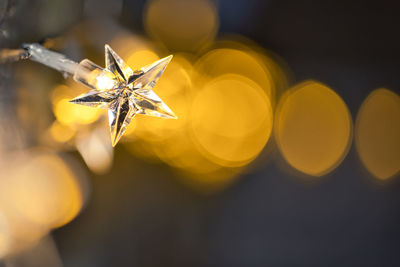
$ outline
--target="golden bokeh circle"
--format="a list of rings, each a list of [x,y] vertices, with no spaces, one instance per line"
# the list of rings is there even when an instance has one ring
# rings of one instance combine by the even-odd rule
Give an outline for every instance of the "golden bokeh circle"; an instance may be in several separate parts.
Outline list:
[[[234,74],[226,74],[213,79],[200,90],[194,100],[191,113],[191,118],[192,132],[196,142],[198,143],[205,156],[211,160],[223,166],[232,167],[243,166],[256,157],[261,151],[269,139],[272,127],[272,111],[269,99],[264,90],[251,80],[245,77]]]
[[[379,179],[383,180],[394,176],[399,173],[400,169],[400,96],[389,90],[381,88],[374,91],[365,99],[357,115],[355,135],[355,142],[357,150],[361,160],[368,171]]]
[[[257,83],[265,92],[270,99],[273,95],[272,91],[273,89],[273,82],[269,71],[261,59],[260,55],[250,50],[243,50],[228,48],[219,48],[210,51],[204,55],[196,62],[195,67],[196,71],[198,74],[195,80],[196,84],[200,85],[212,79],[225,74],[238,74],[246,77]]]
[[[31,159],[18,169],[8,184],[9,191],[7,194],[11,203],[21,216],[32,222],[43,226],[47,228],[54,228],[65,224],[73,219],[79,212],[83,205],[83,194],[76,177],[63,160],[55,154],[41,151],[35,153]]]
[[[195,51],[199,49],[204,45],[212,41],[216,35],[219,23],[216,8],[213,2],[208,0],[187,0],[183,1],[177,0],[151,0],[145,9],[144,22],[148,34],[165,45],[168,49],[179,51]]]
[[[306,174],[314,176],[321,176],[333,170],[343,159],[349,150],[352,134],[352,122],[350,114],[346,105],[342,99],[330,88],[320,83],[314,81],[310,81],[299,84],[286,93],[282,98],[279,103],[275,121],[275,137],[279,148],[286,161],[294,168]]]

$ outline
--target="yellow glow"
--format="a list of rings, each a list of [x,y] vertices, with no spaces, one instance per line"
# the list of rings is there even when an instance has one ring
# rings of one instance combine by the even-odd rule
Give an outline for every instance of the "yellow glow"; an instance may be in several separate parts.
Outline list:
[[[179,173],[181,174],[178,178],[185,184],[198,191],[208,194],[217,192],[225,188],[230,184],[234,182],[240,172],[240,169],[225,168],[219,167],[213,171],[201,173],[193,171],[193,169],[184,169]],[[200,164],[204,162],[198,162]]]
[[[304,173],[315,176],[320,176],[331,171],[342,161],[348,150],[350,143],[352,131],[350,114],[343,100],[332,90],[323,84],[312,81],[299,84],[292,89],[280,100],[276,116],[275,135],[278,145],[282,154],[286,160],[291,166]]]
[[[52,93],[53,112],[58,121],[62,124],[69,126],[73,128],[77,125],[90,124],[97,120],[103,113],[101,109],[97,109],[81,105],[78,105],[68,102],[72,99],[81,93],[85,92],[87,91],[86,87],[78,85],[75,81],[71,86],[59,85],[55,87]]]
[[[113,160],[113,149],[111,144],[109,140],[109,131],[107,125],[101,125],[89,133],[84,134],[80,134],[77,138],[76,143],[77,148],[79,152],[82,156],[89,169],[95,173],[99,174],[103,174],[107,172],[111,167]]]
[[[362,105],[357,116],[355,137],[356,147],[362,162],[369,172],[379,179],[387,179],[394,176],[399,173],[400,169],[400,96],[389,90],[385,89],[377,89],[370,94],[365,100]]]
[[[174,54],[174,58],[171,62],[154,90],[178,116],[179,120],[165,120],[160,118],[137,115],[126,133],[125,145],[133,153],[151,161],[163,161],[177,170],[183,182],[199,190],[208,192],[221,189],[233,181],[242,168],[255,158],[261,151],[269,140],[273,122],[273,116],[270,97],[273,97],[276,83],[272,78],[283,78],[272,73],[277,65],[270,64],[270,59],[261,51],[257,52],[244,45],[233,48],[219,48],[212,50],[202,57],[193,65],[194,57],[183,53]],[[123,55],[133,70],[153,62],[159,58],[149,45]]]
[[[11,241],[10,238],[10,231],[7,222],[6,217],[0,212],[0,259],[2,259],[9,251]]]
[[[46,152],[36,152],[34,157],[23,164],[15,174],[12,180],[8,180],[7,187],[7,193],[8,201],[21,216],[36,224],[51,228],[60,226],[68,222],[76,216],[83,204],[82,192],[74,174],[69,169],[67,165],[58,157],[54,154]]]
[[[196,51],[202,46],[213,40],[217,32],[218,24],[218,20],[216,8],[212,1],[206,0],[187,0],[183,1],[177,0],[153,0],[148,2],[149,3],[145,11],[144,23],[147,31],[150,36],[166,45],[169,49],[181,51]]]
[[[161,58],[154,52],[150,50],[146,49],[145,50],[141,50],[133,52],[128,58],[126,62],[132,69],[133,70],[137,70],[146,65],[153,63]],[[163,78],[164,80],[164,76],[163,74]],[[169,65],[168,68],[166,69],[169,69]]]
[[[179,120],[165,120],[158,118],[153,118],[146,116],[136,116],[134,126],[135,130],[131,132],[128,140],[132,141],[125,144],[131,152],[151,161],[160,160],[177,169],[180,174],[179,176],[184,183],[197,190],[204,192],[214,191],[222,188],[233,180],[234,176],[231,171],[227,171],[219,165],[209,160],[198,150],[198,146],[193,142],[190,131],[190,112],[194,96],[194,89],[191,80],[192,65],[184,56],[179,54],[174,56],[174,60],[169,65],[162,77],[155,88],[155,90],[179,116]],[[144,51],[143,55],[152,55]],[[132,61],[134,61],[134,56],[132,56]]]
[[[10,202],[10,192],[5,190],[11,190],[6,187],[2,187],[0,190],[1,194],[0,199],[0,212],[1,216],[0,221],[0,259],[5,256],[8,256],[21,250],[32,246],[48,232],[48,228],[39,225],[31,221],[21,214],[19,212],[15,207],[15,203]],[[1,186],[9,186],[9,179],[13,179],[15,176],[9,176],[1,181],[0,182]]]
[[[56,85],[51,94],[51,100],[53,104],[63,99],[67,99],[72,95],[71,88],[65,85],[61,84],[57,85],[57,87]]]
[[[249,79],[242,76],[231,74],[218,77],[210,82],[199,92],[194,101],[191,120],[195,139],[203,150],[206,157],[215,162],[224,166],[241,166],[247,163],[258,155],[269,139],[272,127],[272,111],[268,97],[258,85]]]
[[[220,49],[215,49],[209,52],[200,58],[195,65],[195,68],[198,74],[195,82],[201,84],[203,80],[206,82],[210,79],[217,77],[224,74],[236,74],[244,76],[255,82],[264,90],[268,97],[272,97],[273,81],[269,71],[263,63],[260,55],[249,50],[244,51],[236,49],[226,48],[218,48]]]
[[[110,43],[110,46],[115,50],[113,51],[118,51],[118,55],[124,59],[129,67],[131,63],[128,64],[128,58],[134,53],[138,51],[147,50],[152,50],[153,46],[148,40],[138,35],[135,35],[128,31],[124,31],[119,33],[114,37]],[[151,63],[153,62],[148,62]]]
[[[51,137],[52,135],[53,139],[57,141],[57,142],[64,143],[68,141],[73,137],[75,133],[74,129],[71,128],[65,125],[61,124],[56,121],[51,125],[50,129]]]
[[[8,158],[0,163],[2,172],[2,176],[0,180],[0,256],[9,256],[34,246],[40,239],[48,233],[51,228],[60,226],[68,222],[76,216],[83,204],[84,192],[81,186],[82,180],[78,182],[78,178],[71,172],[65,162],[55,154],[43,149],[35,149],[30,151],[22,151],[15,153],[10,153]]]
[[[69,99],[64,99],[54,104],[54,113],[57,119],[60,123],[68,125],[79,124],[88,124],[92,123],[97,120],[100,114],[98,109],[93,109],[93,108],[81,105],[76,105],[69,102]]]
[[[98,90],[105,90],[113,88],[115,86],[116,82],[113,78],[113,76],[108,72],[103,71],[97,75],[96,76],[97,85],[96,86]]]
[[[187,70],[192,66],[185,59],[177,55],[171,62],[154,89],[154,90],[168,105],[176,114],[180,118],[177,120],[168,120],[156,117],[142,116],[138,114],[135,118],[135,131],[132,132],[133,135],[144,140],[156,141],[165,140],[174,135],[185,127],[190,107],[191,99],[191,80]],[[139,57],[133,57],[135,54],[130,58],[141,58]],[[145,54],[150,55],[146,51]]]

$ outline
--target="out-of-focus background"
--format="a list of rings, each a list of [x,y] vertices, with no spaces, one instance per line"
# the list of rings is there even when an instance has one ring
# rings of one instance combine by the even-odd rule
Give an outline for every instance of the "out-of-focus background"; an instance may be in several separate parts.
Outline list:
[[[194,0],[0,0],[0,50],[9,52],[25,43],[38,42],[77,61],[87,58],[104,67],[104,44],[109,44],[134,70],[170,54],[175,55],[154,90],[177,115],[178,121],[137,115],[118,145],[112,148],[105,110],[71,104],[67,101],[90,90],[54,70],[30,61],[1,62],[0,74],[0,266],[262,266],[313,265],[392,266],[400,264],[400,65],[399,10],[396,1]]]

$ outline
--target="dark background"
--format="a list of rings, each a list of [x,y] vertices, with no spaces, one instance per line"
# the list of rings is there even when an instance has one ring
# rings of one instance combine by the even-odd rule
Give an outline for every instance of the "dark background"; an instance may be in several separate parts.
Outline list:
[[[85,210],[72,222],[53,232],[64,266],[288,266],[292,265],[345,266],[400,266],[400,184],[398,178],[382,183],[369,176],[362,166],[353,145],[346,158],[332,173],[314,181],[304,181],[279,167],[279,160],[263,160],[260,167],[238,178],[236,182],[222,191],[211,195],[200,194],[181,184],[169,168],[162,165],[155,166],[131,155],[122,146],[118,146],[113,168],[107,175],[91,176],[92,189],[91,197]],[[349,108],[354,119],[363,100],[374,89],[384,86],[399,94],[400,82],[400,69],[399,6],[396,1],[369,1],[221,0],[218,3],[220,20],[219,33],[238,33],[248,37],[284,59],[291,71],[295,82],[314,79],[330,85],[343,99]],[[145,1],[124,0],[120,23],[132,30],[143,31],[141,14]],[[269,142],[270,151],[276,154],[273,141]],[[29,39],[41,37],[30,33]]]

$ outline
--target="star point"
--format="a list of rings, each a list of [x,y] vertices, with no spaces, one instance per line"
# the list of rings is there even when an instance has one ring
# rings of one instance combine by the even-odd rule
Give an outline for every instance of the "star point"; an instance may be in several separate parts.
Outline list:
[[[166,68],[173,56],[171,55],[161,59],[153,63],[134,71],[126,64],[110,46],[105,44],[105,67],[104,69],[96,65],[97,69],[102,69],[96,78],[97,83],[96,87],[87,93],[69,101],[72,103],[94,107],[108,109],[108,114],[112,145],[115,146],[121,138],[132,119],[137,114],[141,114],[158,117],[175,119],[179,118],[174,113],[158,96],[153,90],[154,87]],[[87,82],[83,84],[91,84]]]

